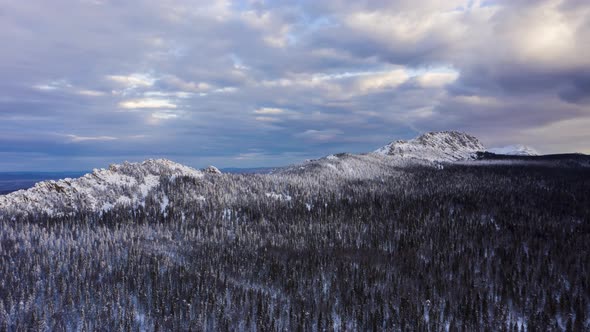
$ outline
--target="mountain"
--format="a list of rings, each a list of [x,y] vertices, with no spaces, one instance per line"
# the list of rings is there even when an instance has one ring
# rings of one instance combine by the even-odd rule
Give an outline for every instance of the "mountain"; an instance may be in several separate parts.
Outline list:
[[[250,174],[244,175],[223,173],[214,166],[199,170],[164,159],[149,160],[139,163],[125,163],[111,166],[107,169],[96,169],[91,173],[75,179],[69,178],[39,182],[29,189],[16,191],[6,195],[0,195],[0,215],[45,214],[53,216],[63,216],[77,213],[94,212],[101,213],[113,210],[117,207],[144,208],[148,205],[156,205],[161,213],[171,206],[178,206],[180,198],[189,205],[202,204],[211,200],[224,207],[242,202],[246,199],[254,201],[270,197],[297,197],[291,190],[300,183],[312,184],[322,190],[330,183],[364,180],[376,181],[397,176],[414,166],[442,169],[445,163],[468,161],[472,164],[505,164],[524,163],[577,165],[586,166],[590,164],[586,156],[532,156],[523,154],[533,152],[529,148],[517,146],[513,149],[502,150],[503,154],[488,153],[478,139],[465,133],[453,131],[427,133],[407,141],[397,140],[372,153],[358,154],[340,153],[294,165],[273,169],[265,174]],[[187,178],[191,186],[183,185],[174,193],[169,190],[177,178]],[[512,155],[505,154],[514,151],[521,153]]]
[[[13,209],[13,211],[44,212],[50,215],[86,211],[107,211],[116,205],[122,205],[137,206],[145,203],[145,198],[151,190],[160,184],[160,178],[165,177],[169,179],[180,176],[196,178],[204,177],[204,172],[164,159],[150,160],[139,163],[130,163],[126,162],[120,165],[113,164],[107,169],[96,169],[91,173],[75,179],[68,178],[56,181],[52,180],[40,182],[28,190],[20,190],[0,197],[0,210]],[[209,167],[205,170],[209,174],[216,174],[220,172],[215,168]]]
[[[477,152],[481,159],[447,162],[424,160],[450,158],[481,147],[465,134],[432,133],[411,141],[413,157],[376,153],[357,154],[341,153],[274,170],[268,174],[226,174],[211,166],[200,171],[163,159],[109,166],[76,179],[40,182],[33,188],[0,197],[0,331],[67,330],[207,331],[374,330],[497,330],[561,330],[584,331],[589,322],[586,306],[590,287],[587,281],[590,216],[590,156],[576,154],[545,156],[514,156]]]
[[[479,140],[475,137],[465,133],[456,131],[441,131],[439,132],[428,132],[414,139],[408,140],[398,140],[391,143],[378,149],[374,152],[378,154],[393,156],[404,158],[418,159],[430,161],[447,162],[474,159],[475,155],[478,151],[485,151],[486,149]]]
[[[295,194],[291,191],[301,183],[313,184],[314,191],[322,187],[333,188],[327,183],[338,183],[342,181],[379,179],[396,175],[400,167],[422,164],[431,165],[428,161],[393,158],[377,154],[350,154],[344,153],[326,157],[287,167],[273,169],[273,173],[261,174],[239,174],[223,173],[213,166],[198,170],[164,159],[149,160],[139,163],[126,163],[119,165],[112,165],[107,169],[98,169],[77,179],[68,178],[56,181],[52,180],[40,182],[30,189],[16,191],[6,195],[0,195],[0,221],[4,216],[37,215],[46,215],[54,217],[115,211],[121,207],[127,210],[134,210],[157,206],[158,213],[165,213],[169,207],[188,206],[197,206],[214,202],[218,206],[230,211],[229,207],[247,201],[256,202],[270,198],[278,201],[289,200]]]
[[[419,159],[414,159],[392,158],[386,155],[374,153],[357,154],[343,153],[339,153],[316,159],[308,160],[302,163],[275,169],[272,174],[279,175],[298,175],[298,176],[322,178],[335,177],[358,180],[363,179],[375,179],[395,173],[397,168],[418,165],[423,165],[432,166],[431,162]]]
[[[518,144],[516,145],[512,145],[501,147],[488,149],[487,151],[496,154],[505,155],[528,156],[536,156],[540,154],[534,149],[528,146]]]

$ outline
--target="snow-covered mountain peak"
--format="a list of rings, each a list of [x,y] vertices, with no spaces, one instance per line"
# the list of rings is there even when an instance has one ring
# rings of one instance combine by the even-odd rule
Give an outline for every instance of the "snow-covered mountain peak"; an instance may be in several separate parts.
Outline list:
[[[217,167],[211,165],[201,170],[205,173],[212,174],[222,174],[222,173]]]
[[[476,137],[462,132],[454,131],[440,131],[438,132],[429,132],[410,140],[398,140],[393,142],[374,151],[375,153],[405,158],[421,159],[431,161],[452,161],[472,159],[477,151],[485,151],[485,147]]]
[[[501,147],[488,149],[490,150],[487,151],[496,154],[508,155],[527,156],[535,156],[539,154],[535,149],[528,146],[523,145],[519,144],[515,144],[517,145],[512,145]]]
[[[80,178],[72,179],[68,178],[56,181],[52,180],[40,182],[30,189],[17,191],[4,196],[0,196],[0,210],[7,210],[33,212],[43,211],[49,214],[54,214],[54,212],[65,213],[69,211],[90,210],[94,211],[103,210],[108,210],[117,205],[141,205],[150,191],[159,185],[161,177],[171,179],[178,176],[200,178],[204,176],[203,172],[165,159],[150,159],[140,163],[128,163],[110,165],[108,169],[96,169]]]

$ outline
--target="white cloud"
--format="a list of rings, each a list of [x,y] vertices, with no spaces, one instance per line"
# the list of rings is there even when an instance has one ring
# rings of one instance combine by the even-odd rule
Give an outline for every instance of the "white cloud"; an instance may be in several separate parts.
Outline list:
[[[277,48],[285,48],[289,43],[289,33],[291,29],[291,25],[286,23],[281,20],[280,16],[275,13],[267,11],[262,13],[258,11],[248,10],[249,11],[242,12],[240,16],[241,20],[252,28],[259,30],[262,35],[262,40],[269,46]]]
[[[456,96],[452,98],[452,100],[460,103],[469,105],[474,106],[501,106],[501,101],[493,97],[472,95],[470,96]]]
[[[165,120],[174,119],[178,117],[178,114],[177,114],[170,112],[155,112],[151,114],[152,117],[159,120]]]
[[[44,91],[47,91],[56,90],[58,87],[52,85],[46,84],[37,84],[39,85],[34,85],[33,88]]]
[[[212,91],[214,93],[229,93],[236,92],[238,89],[234,87],[221,87],[223,88],[219,88]]]
[[[319,93],[324,97],[340,99],[347,99],[362,95],[388,90],[395,89],[407,81],[410,77],[406,68],[398,66],[392,69],[368,71],[330,73],[311,73],[291,74],[286,77],[273,80],[268,80],[262,81],[261,86],[269,88],[295,88],[306,89],[315,93]]]
[[[210,84],[203,82],[196,82],[186,81],[176,76],[172,75],[168,75],[163,78],[163,82],[183,91],[194,92],[198,93],[205,92],[214,88]]]
[[[150,74],[146,74],[134,73],[136,74],[124,75],[110,75],[106,76],[107,79],[116,83],[124,86],[128,88],[151,87],[158,80]]]
[[[72,88],[72,84],[70,84],[67,80],[63,79],[61,80],[56,80],[50,81],[46,83],[42,83],[34,85],[33,88],[39,90],[46,91],[63,90],[67,89]]]
[[[260,117],[255,117],[256,122],[257,121],[264,122],[281,122],[282,120],[283,119],[273,117],[263,116],[258,116]]]
[[[193,96],[194,96],[194,94],[190,92],[180,91],[147,91],[142,94],[146,97],[166,97],[185,98],[189,98]]]
[[[119,103],[119,108],[129,109],[162,108],[177,108],[177,105],[171,101],[167,99],[144,98],[142,99],[136,99],[124,101]]]
[[[459,76],[459,72],[450,71],[452,72],[427,72],[416,77],[417,82],[420,87],[429,88],[438,87],[442,87],[455,81],[456,81]]]
[[[401,69],[398,69],[387,72],[373,74],[364,76],[358,79],[356,83],[357,91],[364,94],[376,91],[388,89],[392,89],[396,88],[408,80],[409,76],[405,70]]]
[[[96,90],[82,89],[77,91],[77,94],[85,96],[95,97],[104,96],[105,94],[104,92]]]
[[[590,64],[590,55],[588,46],[588,18],[590,14],[590,7],[582,8],[570,12],[566,11],[563,1],[549,0],[551,1],[540,1],[533,6],[507,12],[496,19],[497,44],[501,43],[508,52],[507,56],[513,56],[522,62],[532,65],[536,64],[545,67],[566,67]],[[488,44],[495,40],[487,40]]]
[[[64,136],[68,137],[71,142],[75,142],[94,141],[110,141],[119,139],[117,137],[109,136],[80,136],[72,134],[69,134]]]
[[[51,91],[62,91],[66,93],[78,94],[79,95],[93,97],[103,96],[107,94],[102,91],[90,89],[78,88],[65,79],[61,80],[54,80],[47,83],[38,84],[33,86],[33,88],[38,90],[50,92]]]
[[[413,11],[390,12],[384,11],[361,11],[352,13],[346,16],[343,21],[350,28],[363,34],[372,39],[381,41],[392,47],[405,47],[409,45],[414,45],[425,39],[435,35],[444,40],[455,40],[459,38],[466,32],[460,19],[463,14],[455,11],[435,11],[425,10],[423,11],[415,10]]]
[[[254,113],[259,114],[274,115],[286,113],[284,109],[267,107],[263,107],[255,110]]]

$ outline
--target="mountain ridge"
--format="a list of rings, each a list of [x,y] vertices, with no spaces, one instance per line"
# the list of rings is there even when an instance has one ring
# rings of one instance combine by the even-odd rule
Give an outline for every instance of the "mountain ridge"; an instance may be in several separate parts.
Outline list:
[[[59,180],[49,180],[36,183],[34,187],[24,190],[19,190],[0,197],[0,209],[5,208],[24,211],[40,211],[51,215],[56,213],[65,214],[82,210],[97,211],[108,211],[117,204],[135,206],[142,204],[150,191],[160,183],[160,177],[165,176],[172,180],[178,176],[184,176],[198,178],[205,176],[205,172],[165,159],[149,159],[139,163],[112,164],[106,169],[96,169],[78,178],[67,178]],[[213,175],[213,172],[206,172]]]
[[[178,177],[186,177],[201,181],[200,188],[211,187],[215,179],[229,180],[236,179],[235,175],[227,175],[212,165],[200,170],[165,159],[149,159],[143,162],[133,163],[112,164],[106,169],[95,169],[91,172],[75,179],[69,178],[38,182],[32,188],[17,191],[4,195],[0,195],[0,211],[17,214],[38,212],[50,215],[66,215],[78,212],[107,212],[118,206],[127,206],[134,208],[145,206],[146,198],[160,203],[162,212],[170,202],[164,190],[155,190],[160,186],[173,181]],[[418,166],[444,168],[446,164],[462,163],[475,164],[496,164],[522,162],[542,164],[542,163],[565,162],[558,155],[547,160],[541,156],[519,155],[502,155],[489,152],[475,136],[456,131],[428,132],[410,140],[396,140],[373,152],[362,154],[339,153],[280,168],[274,168],[263,176],[274,177],[294,177],[307,182],[312,178],[355,180],[380,179],[396,173],[399,168]],[[189,195],[188,199],[198,202],[205,200],[213,193],[208,189],[202,189]],[[583,166],[590,165],[584,156],[574,158],[568,155],[565,163],[577,163]],[[279,197],[277,192],[263,193],[269,197]]]
[[[436,132],[428,132],[410,140],[396,140],[374,151],[374,153],[404,158],[421,159],[430,161],[449,162],[464,160],[475,159],[475,154],[480,151],[485,151],[484,145],[474,136],[458,131],[440,131]]]

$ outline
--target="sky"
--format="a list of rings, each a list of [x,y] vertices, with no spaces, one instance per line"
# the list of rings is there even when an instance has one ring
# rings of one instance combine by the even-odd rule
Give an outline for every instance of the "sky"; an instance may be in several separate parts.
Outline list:
[[[489,148],[524,143],[543,153],[574,152],[590,153],[590,3],[586,0],[512,0],[508,1],[448,0],[353,1],[343,0],[206,1],[0,0],[0,171],[44,171],[86,170],[124,161],[165,158],[197,167],[248,167],[284,165],[339,152],[368,152],[397,139],[408,139],[427,131],[460,130],[476,136]]]

